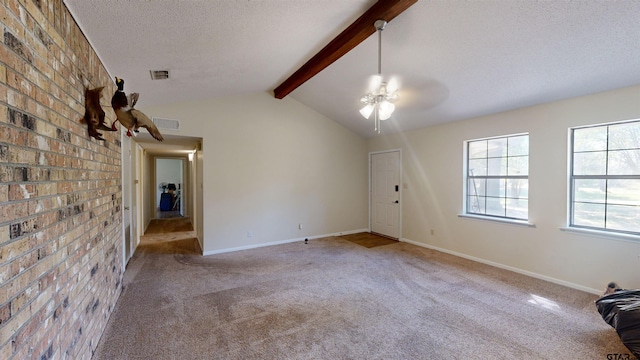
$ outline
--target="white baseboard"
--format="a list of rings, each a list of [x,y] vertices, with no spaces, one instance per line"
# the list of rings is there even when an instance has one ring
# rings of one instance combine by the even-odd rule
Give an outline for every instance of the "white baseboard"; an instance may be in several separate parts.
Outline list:
[[[306,239],[310,240],[334,236],[348,235],[363,232],[368,232],[368,229],[358,229],[356,230],[352,230],[327,234],[308,236],[297,238],[291,239],[272,242],[249,245],[237,247],[203,252],[203,256],[213,255],[218,254],[230,252],[239,251],[258,248],[267,246],[271,246],[303,241]]]
[[[415,241],[403,238],[401,238],[400,241],[409,243],[418,246],[434,250],[470,260],[510,271],[546,281],[578,290],[599,295],[602,293],[602,290],[598,290],[562,280],[525,270],[490,261],[461,253]]]

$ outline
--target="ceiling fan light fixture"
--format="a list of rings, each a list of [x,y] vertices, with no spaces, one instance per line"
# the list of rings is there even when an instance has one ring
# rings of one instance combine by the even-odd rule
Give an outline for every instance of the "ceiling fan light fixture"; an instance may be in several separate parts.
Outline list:
[[[368,104],[372,102],[372,98],[371,100],[372,94],[366,94],[361,97],[360,102],[363,104]]]
[[[374,113],[374,129],[379,135],[380,131],[380,121],[389,119],[396,108],[392,102],[398,99],[398,95],[396,92],[398,88],[398,83],[393,78],[388,83],[383,81],[381,73],[381,33],[387,24],[385,20],[380,20],[375,21],[374,25],[378,32],[378,73],[372,79],[370,83],[370,92],[362,96],[359,101],[366,105],[360,109],[360,114],[367,119]]]
[[[380,120],[386,120],[390,118],[392,114],[395,109],[395,105],[390,102],[383,100],[383,101],[379,103],[378,107],[379,115]]]
[[[368,104],[363,107],[363,108],[360,109],[360,113],[364,118],[369,119],[374,110],[374,106],[370,104]]]

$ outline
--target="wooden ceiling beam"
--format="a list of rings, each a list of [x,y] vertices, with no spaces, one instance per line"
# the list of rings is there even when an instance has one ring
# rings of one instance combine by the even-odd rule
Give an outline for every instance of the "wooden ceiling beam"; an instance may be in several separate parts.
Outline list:
[[[419,0],[379,0],[354,22],[328,44],[286,80],[274,90],[274,95],[276,99],[281,99],[354,48],[371,35],[377,31],[373,23],[380,18],[389,22]]]

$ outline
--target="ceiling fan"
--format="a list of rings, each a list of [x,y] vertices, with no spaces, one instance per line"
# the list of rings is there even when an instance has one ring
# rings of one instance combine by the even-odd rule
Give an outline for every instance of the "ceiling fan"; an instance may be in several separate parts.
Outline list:
[[[392,78],[389,82],[384,82],[381,73],[381,45],[382,33],[388,22],[382,19],[375,20],[374,25],[378,33],[378,71],[377,75],[372,76],[369,87],[369,92],[361,97],[360,102],[365,105],[360,111],[361,115],[367,119],[374,115],[374,129],[379,135],[380,131],[380,121],[389,119],[395,109],[393,102],[398,99],[398,90],[399,86],[398,81]]]

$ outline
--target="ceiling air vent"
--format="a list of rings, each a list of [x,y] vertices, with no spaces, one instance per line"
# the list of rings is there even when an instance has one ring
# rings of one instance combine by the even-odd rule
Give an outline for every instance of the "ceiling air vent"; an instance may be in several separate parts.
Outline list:
[[[153,123],[155,124],[158,129],[179,130],[180,130],[180,124],[179,120],[168,119],[153,117]]]
[[[150,72],[152,80],[161,80],[168,79],[169,77],[169,71],[167,70],[151,70]]]

